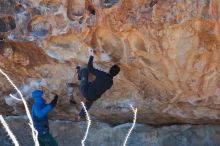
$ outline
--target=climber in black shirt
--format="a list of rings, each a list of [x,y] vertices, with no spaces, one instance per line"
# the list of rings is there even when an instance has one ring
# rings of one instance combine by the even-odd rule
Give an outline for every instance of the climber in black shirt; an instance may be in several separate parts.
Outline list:
[[[117,75],[120,71],[120,69],[118,65],[113,65],[110,69],[109,73],[104,72],[94,68],[93,66],[93,62],[94,56],[93,49],[90,49],[89,51],[90,57],[89,59],[87,68],[82,69],[81,70],[79,66],[77,66],[78,79],[80,80],[80,88],[81,94],[86,98],[86,102],[85,106],[88,111],[94,101],[101,97],[101,96],[106,90],[110,89],[113,84],[113,77]],[[79,115],[76,119],[76,121],[80,121],[82,119],[80,118],[85,118],[86,115],[84,110],[82,107],[82,109],[79,114]],[[90,82],[88,79],[89,72],[90,73],[91,73],[96,76],[94,80]]]

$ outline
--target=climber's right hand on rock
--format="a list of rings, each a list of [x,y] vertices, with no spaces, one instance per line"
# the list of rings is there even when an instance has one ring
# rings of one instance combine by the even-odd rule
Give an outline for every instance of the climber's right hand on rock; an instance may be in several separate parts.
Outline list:
[[[93,48],[89,48],[89,54],[90,56],[94,56],[94,52]]]
[[[57,93],[54,97],[54,98],[51,102],[50,104],[52,107],[53,108],[56,106],[58,98],[58,97]]]

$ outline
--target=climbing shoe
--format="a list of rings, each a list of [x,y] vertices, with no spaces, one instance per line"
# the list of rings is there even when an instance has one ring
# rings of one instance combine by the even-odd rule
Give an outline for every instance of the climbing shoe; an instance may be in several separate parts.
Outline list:
[[[77,65],[76,67],[76,71],[78,76],[78,80],[81,80],[81,76],[80,65]]]

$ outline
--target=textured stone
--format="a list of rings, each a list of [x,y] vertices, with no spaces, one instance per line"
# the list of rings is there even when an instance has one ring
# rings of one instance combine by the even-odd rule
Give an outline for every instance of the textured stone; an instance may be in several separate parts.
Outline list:
[[[44,36],[48,34],[50,30],[50,25],[46,18],[45,18],[41,16],[37,16],[33,18],[32,18],[28,25],[28,29],[33,35],[40,36]]]
[[[0,32],[7,32],[16,28],[16,23],[14,17],[10,16],[2,16],[4,17],[0,17]]]
[[[220,145],[219,139],[220,137],[220,127],[212,125],[177,125],[158,127],[154,127],[146,125],[141,124],[137,124],[131,134],[127,142],[127,146],[181,146],[185,145],[190,146],[216,146]],[[114,126],[99,122],[92,122],[92,123],[85,145],[92,146],[119,146],[123,145],[124,140],[127,133],[132,124],[130,123]],[[85,134],[86,128],[86,122],[79,123],[68,121],[50,121],[50,129],[52,134],[58,142],[60,146],[76,146],[81,145],[81,140]],[[31,136],[31,132],[26,120],[22,117],[7,117],[6,119],[10,127],[15,134],[20,144],[27,146],[32,146],[33,142]],[[2,127],[0,125],[0,145],[7,146],[12,146],[11,142]]]
[[[14,8],[16,4],[16,1],[14,0],[1,0],[0,3],[0,15],[8,15],[16,13],[15,12]]]
[[[19,3],[17,3],[15,7],[15,11],[17,15],[18,14],[21,13],[25,11],[25,9],[23,5]]]
[[[157,124],[189,123],[198,124],[206,123],[213,124],[220,124],[219,106],[220,102],[220,77],[219,73],[220,67],[220,54],[219,50],[220,46],[220,22],[219,13],[220,1],[216,0],[196,0],[192,1],[174,0],[159,1],[151,8],[150,6],[151,0],[122,0],[107,8],[103,7],[103,1],[97,0],[91,1],[71,0],[65,1],[53,0],[49,1],[31,0],[25,2],[21,2],[25,9],[25,13],[16,16],[16,22],[19,26],[7,36],[16,42],[13,42],[14,49],[9,46],[3,46],[0,56],[1,61],[0,65],[15,81],[22,90],[37,80],[45,79],[48,83],[49,90],[57,90],[60,95],[59,106],[51,116],[55,119],[72,119],[80,108],[80,101],[83,99],[79,92],[78,86],[79,82],[74,77],[74,67],[78,64],[86,65],[88,58],[88,48],[92,47],[96,50],[95,57],[95,66],[106,71],[110,68],[112,64],[119,64],[121,68],[121,72],[114,80],[114,86],[103,95],[91,108],[90,113],[100,120],[110,123],[122,123],[133,120],[130,108],[130,103],[138,108],[138,122]],[[10,93],[15,91],[7,83],[4,78],[0,79],[4,84],[2,95],[1,104],[5,106],[6,104],[4,100]],[[5,109],[4,113],[10,114],[12,113],[23,114],[22,104],[12,102],[10,110]],[[73,83],[77,86],[74,89],[74,99],[68,98],[66,83]],[[28,100],[31,91],[35,87],[30,87],[25,94]],[[34,41],[34,46],[31,42],[27,45],[16,41],[28,41]],[[76,100],[77,105],[70,104],[72,100]],[[17,44],[20,52],[16,52]],[[30,58],[35,58],[32,62]],[[38,12],[33,13],[34,9]]]
[[[49,8],[48,9],[55,11],[54,12],[58,10],[58,9],[62,3],[60,0],[43,0],[39,3],[41,7],[42,6]]]
[[[68,18],[71,20],[75,20],[82,16],[83,16],[85,8],[85,0],[66,0],[68,1],[67,14]]]

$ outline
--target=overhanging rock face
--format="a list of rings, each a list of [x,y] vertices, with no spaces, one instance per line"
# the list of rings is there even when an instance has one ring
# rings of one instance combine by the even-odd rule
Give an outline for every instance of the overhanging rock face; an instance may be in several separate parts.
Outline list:
[[[60,95],[58,106],[50,116],[55,119],[73,119],[80,108],[81,97],[78,86],[79,82],[74,77],[74,69],[77,64],[86,64],[88,59],[88,46],[96,49],[95,59],[96,67],[108,70],[113,63],[120,64],[121,72],[114,80],[114,86],[108,91],[94,105],[90,111],[96,118],[112,123],[121,123],[133,120],[130,108],[130,104],[138,108],[138,122],[157,124],[188,123],[197,124],[201,123],[220,124],[220,118],[220,48],[220,0],[196,0],[192,1],[170,0],[159,0],[153,7],[149,7],[151,0],[129,0],[109,1],[110,5],[106,8],[106,4],[98,0],[93,1],[71,0],[64,1],[58,0],[31,0],[20,3],[20,4],[10,1],[18,10],[7,8],[8,2],[4,1],[0,2],[0,7],[3,12],[0,17],[12,16],[16,22],[16,29],[7,31],[6,37],[8,42],[1,42],[0,59],[0,67],[6,71],[25,94],[26,98],[30,99],[31,90],[35,89],[37,83],[43,79],[47,82],[49,90],[56,90]],[[0,76],[1,94],[0,105],[1,112],[5,114],[24,114],[22,104],[12,102],[8,95],[15,92],[4,78]],[[73,99],[67,96],[67,88],[66,83],[75,83]],[[73,100],[77,101],[77,105],[73,104]]]

